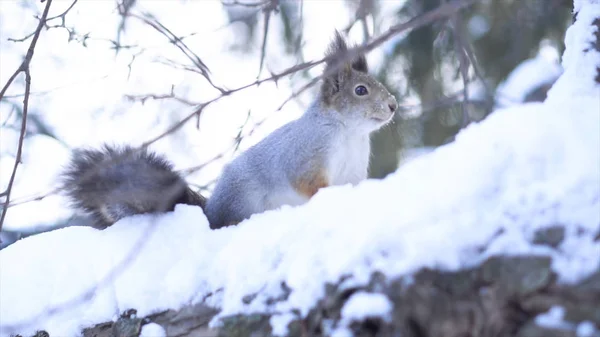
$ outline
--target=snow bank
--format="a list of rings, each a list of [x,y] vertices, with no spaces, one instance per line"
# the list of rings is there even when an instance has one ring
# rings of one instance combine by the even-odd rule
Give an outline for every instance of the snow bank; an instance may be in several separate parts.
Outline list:
[[[343,318],[339,325],[332,333],[332,337],[351,337],[352,333],[347,326],[354,320],[360,321],[367,318],[379,318],[387,321],[391,321],[391,313],[393,305],[385,295],[381,294],[363,292],[361,291],[352,295],[344,305],[341,314]],[[285,333],[285,331],[280,331],[281,335]],[[275,327],[273,331],[277,331]]]
[[[381,271],[391,277],[408,274],[424,266],[452,270],[474,265],[493,254],[543,254],[553,257],[553,267],[562,282],[575,282],[596,269],[600,262],[600,242],[593,240],[600,228],[600,89],[589,74],[592,65],[599,64],[596,53],[581,53],[589,39],[591,18],[600,15],[600,6],[583,3],[577,21],[568,31],[563,74],[543,104],[529,104],[495,112],[483,122],[469,127],[458,135],[455,142],[410,162],[383,181],[366,181],[355,187],[345,186],[321,190],[308,204],[259,214],[235,227],[211,231],[200,208],[180,205],[173,212],[159,216],[138,216],[125,219],[102,232],[87,228],[66,228],[25,239],[0,252],[0,335],[7,336],[12,333],[32,334],[36,329],[44,329],[52,335],[66,336],[77,335],[83,327],[116,318],[123,310],[135,308],[140,316],[204,300],[222,309],[221,315],[259,311],[277,313],[272,320],[279,327],[292,318],[291,311],[297,308],[303,316],[324,293],[323,283],[338,281],[341,275],[351,274],[353,283],[365,283],[373,271]],[[559,224],[566,227],[565,238],[557,250],[531,243],[534,231]],[[287,300],[268,306],[265,301],[282,293],[282,281],[292,290]],[[241,300],[248,294],[257,295],[248,305]],[[94,290],[85,300],[73,301],[90,290]]]
[[[390,320],[389,316],[392,308],[392,304],[389,299],[382,294],[375,294],[363,292],[357,292],[350,297],[342,310],[343,317],[350,320],[355,319],[359,320],[368,317],[382,317],[383,319]]]
[[[523,103],[528,95],[538,88],[547,85],[551,85],[562,73],[562,67],[557,63],[547,57],[542,52],[535,57],[522,62],[511,72],[506,80],[499,85],[496,93],[497,101],[496,103],[498,108],[506,107]]]
[[[578,324],[574,324],[564,320],[565,311],[564,308],[557,306],[552,306],[548,312],[538,315],[535,319],[536,324],[539,326],[561,330],[564,330],[565,333],[570,330],[575,330],[577,337],[593,337],[596,330],[594,324],[589,321],[585,321]]]
[[[597,70],[600,65],[600,53],[593,49],[596,41],[597,26],[593,24],[594,20],[600,17],[600,2],[597,0],[574,0],[574,10],[577,14],[575,23],[568,28],[565,38],[565,50],[562,60],[562,65],[565,72],[548,93],[547,103],[564,100],[575,100],[579,97],[593,97],[598,98],[598,85],[595,81],[597,74]],[[597,99],[593,107],[600,108],[600,103]]]

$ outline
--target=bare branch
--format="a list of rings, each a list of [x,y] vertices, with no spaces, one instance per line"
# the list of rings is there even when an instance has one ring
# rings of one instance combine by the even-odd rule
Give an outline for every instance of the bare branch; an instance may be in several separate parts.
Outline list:
[[[48,18],[42,21],[44,25],[47,29],[54,28],[65,28],[68,30],[70,35],[74,33],[70,29],[66,28],[66,18],[67,13],[71,10],[78,1],[79,0],[74,0],[70,6],[62,13],[58,15]],[[27,40],[36,34],[37,30],[33,32],[20,39],[9,38],[6,40],[13,42],[23,42]],[[61,19],[61,24],[50,26],[48,26],[48,22],[59,18]],[[38,18],[40,21],[42,20]]]
[[[470,119],[469,115],[467,102],[469,101],[469,93],[468,89],[469,81],[468,77],[469,61],[464,48],[464,36],[462,36],[462,31],[459,26],[460,24],[460,13],[457,13],[451,16],[451,25],[454,35],[454,45],[458,60],[459,60],[459,70],[461,74],[463,82],[463,93],[462,116],[461,127],[465,128],[468,124]]]
[[[177,95],[174,91],[174,86],[172,86],[169,94],[156,94],[134,95],[125,95],[126,98],[131,101],[138,101],[143,104],[149,99],[155,100],[159,100],[172,99],[183,104],[190,106],[198,106],[202,104],[198,102],[193,102],[187,99]]]
[[[469,99],[467,84],[468,68],[472,67],[476,77],[478,78],[484,88],[486,99],[490,103],[493,99],[490,89],[476,59],[473,48],[464,30],[464,27],[460,13],[455,13],[451,19],[451,25],[454,37],[455,48],[459,61],[459,70],[463,79],[463,85],[465,89],[464,97],[463,98],[465,103],[463,106],[463,116],[462,127],[469,123],[469,117],[470,117],[464,107]]]
[[[266,0],[254,2],[245,2],[237,0],[233,0],[229,1],[222,1],[222,5],[227,6],[235,6],[235,5],[247,7],[261,7],[267,5],[272,0]]]
[[[46,198],[59,192],[60,192],[60,189],[54,189],[46,193],[21,198],[13,201],[7,206],[8,208],[31,202],[38,201],[40,201]],[[0,197],[2,196],[4,195],[0,195]]]
[[[8,41],[15,42],[23,42],[27,40],[32,37],[35,33],[35,31],[27,35],[22,38],[17,39],[13,38],[7,38]]]
[[[471,65],[474,71],[475,75],[480,81],[485,90],[485,93],[488,100],[493,99],[492,94],[487,82],[483,74],[475,56],[474,50],[470,42],[466,37],[463,27],[456,27],[460,30],[458,36],[459,41],[464,49]]]
[[[126,22],[128,15],[133,8],[136,4],[136,0],[123,0],[119,1],[117,0],[117,8],[116,8],[118,12],[121,17],[117,30],[116,45],[120,45],[121,38],[121,34],[125,31],[126,27]],[[116,47],[115,52],[117,53],[121,50]]]
[[[272,12],[276,11],[279,4],[279,0],[270,0],[268,4],[263,8],[264,18],[264,24],[263,41],[261,49],[261,55],[260,59],[259,70],[257,78],[259,78],[263,68],[266,51],[267,38],[268,34],[270,20]]]
[[[23,64],[21,64],[19,68],[13,73],[5,85],[0,92],[0,102],[4,97],[4,95],[14,80],[22,70]]]
[[[79,0],[74,0],[70,6],[62,13],[58,15],[46,19],[46,22],[59,18],[61,18],[63,24],[64,26],[65,21],[65,17],[67,13],[71,10],[78,1]]]
[[[135,18],[154,28],[155,30],[164,36],[184,54],[188,58],[201,74],[209,83],[213,87],[221,92],[225,90],[214,84],[210,76],[210,70],[197,54],[190,49],[181,39],[149,13],[144,13],[141,15],[127,13],[126,16]]]
[[[347,34],[353,28],[356,23],[360,22],[362,30],[364,42],[370,39],[370,35],[368,27],[367,17],[373,14],[374,0],[359,0],[357,4],[357,8],[354,15],[353,19],[351,21],[342,31]]]
[[[0,92],[0,101],[10,85],[21,71],[25,73],[25,94],[23,102],[23,111],[21,127],[17,151],[13,168],[6,192],[5,200],[0,218],[0,231],[1,231],[8,208],[13,185],[18,165],[21,161],[23,143],[26,131],[27,121],[27,117],[29,102],[29,97],[31,86],[30,63],[33,57],[36,44],[47,17],[52,0],[48,0],[41,18],[40,19],[31,43],[29,47],[26,55],[23,61],[15,73],[11,77]]]
[[[406,30],[419,28],[438,20],[445,18],[447,18],[465,8],[477,2],[479,0],[464,0],[460,1],[454,1],[441,5],[435,9],[414,18],[404,23],[401,23],[393,26],[385,33],[381,35],[368,44],[358,48],[358,51],[363,52],[367,52],[372,50],[391,38],[393,36]]]

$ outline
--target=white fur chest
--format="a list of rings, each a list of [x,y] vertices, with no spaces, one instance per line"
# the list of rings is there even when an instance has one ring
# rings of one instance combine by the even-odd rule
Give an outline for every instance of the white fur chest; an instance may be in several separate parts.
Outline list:
[[[338,136],[334,138],[328,158],[329,158],[327,165],[328,177],[330,185],[356,184],[367,178],[368,169],[370,154],[370,142],[368,134],[351,134]]]

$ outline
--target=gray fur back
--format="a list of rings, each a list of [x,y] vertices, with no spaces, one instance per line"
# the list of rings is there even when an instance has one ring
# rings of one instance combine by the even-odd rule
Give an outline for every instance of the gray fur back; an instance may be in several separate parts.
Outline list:
[[[253,214],[276,208],[283,204],[296,205],[306,202],[307,198],[296,195],[290,182],[294,180],[295,176],[307,171],[309,166],[316,162],[324,162],[335,136],[343,127],[338,120],[323,115],[323,111],[313,108],[305,113],[302,117],[279,128],[257,144],[247,150],[225,167],[216,185],[212,196],[208,199],[205,211],[212,229],[234,224],[248,218]]]

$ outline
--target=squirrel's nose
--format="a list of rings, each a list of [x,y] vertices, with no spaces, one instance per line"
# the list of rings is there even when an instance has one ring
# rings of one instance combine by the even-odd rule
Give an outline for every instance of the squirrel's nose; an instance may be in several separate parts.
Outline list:
[[[393,101],[395,102],[388,103],[388,106],[390,110],[392,113],[396,111],[397,107],[397,102]]]

